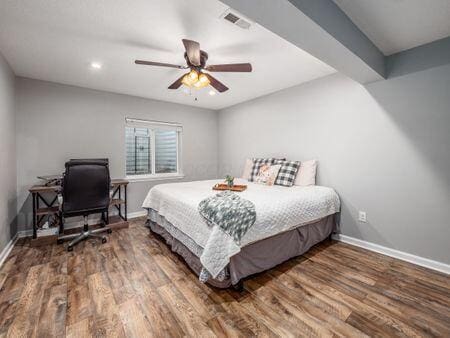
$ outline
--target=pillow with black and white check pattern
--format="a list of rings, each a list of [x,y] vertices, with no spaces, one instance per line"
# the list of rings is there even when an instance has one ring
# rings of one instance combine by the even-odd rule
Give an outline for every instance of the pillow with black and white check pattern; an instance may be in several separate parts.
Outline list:
[[[272,165],[275,161],[275,159],[273,158],[253,158],[253,164],[251,172],[249,179],[249,181],[253,182],[258,174],[261,166],[265,164]]]
[[[300,167],[300,162],[298,161],[275,160],[274,164],[280,164],[281,166],[277,177],[275,181],[275,185],[290,187],[294,185],[296,176],[298,171]]]

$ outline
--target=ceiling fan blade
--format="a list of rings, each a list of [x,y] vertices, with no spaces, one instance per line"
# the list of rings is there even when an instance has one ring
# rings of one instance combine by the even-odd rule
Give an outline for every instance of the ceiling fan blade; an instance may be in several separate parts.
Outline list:
[[[177,89],[182,85],[182,81],[183,77],[187,74],[184,74],[173,83],[167,88],[169,89]]]
[[[217,91],[221,93],[227,91],[229,88],[215,78],[209,74],[206,74],[205,72],[205,74],[208,78],[210,82],[210,85],[216,89]]]
[[[188,58],[191,64],[195,66],[200,66],[200,45],[198,42],[190,40],[184,39],[182,41],[184,45],[186,52]]]
[[[250,72],[252,71],[252,67],[250,63],[238,63],[236,64],[226,64],[214,65],[210,65],[205,68],[205,70],[212,72]]]
[[[159,66],[163,67],[167,67],[181,69],[185,69],[189,68],[187,66],[183,66],[166,63],[155,62],[151,61],[139,60],[135,60],[135,64],[144,65]]]

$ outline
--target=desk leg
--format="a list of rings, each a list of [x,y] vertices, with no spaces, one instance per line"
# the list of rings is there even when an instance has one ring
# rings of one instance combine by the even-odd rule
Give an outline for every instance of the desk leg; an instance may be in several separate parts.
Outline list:
[[[118,207],[119,217],[123,219],[122,212],[122,207],[120,203]],[[120,201],[121,199],[121,191],[122,186],[117,187],[119,188],[118,191],[118,197]]]
[[[59,211],[58,215],[59,219],[59,234],[62,235],[64,234],[64,227],[63,220],[62,211]]]
[[[36,216],[37,210],[37,194],[35,193],[32,194],[33,212],[33,239],[36,239],[37,237],[37,214]]]
[[[127,220],[127,185],[125,185],[124,188],[124,202],[125,200],[124,207],[125,214],[124,217],[126,222]]]

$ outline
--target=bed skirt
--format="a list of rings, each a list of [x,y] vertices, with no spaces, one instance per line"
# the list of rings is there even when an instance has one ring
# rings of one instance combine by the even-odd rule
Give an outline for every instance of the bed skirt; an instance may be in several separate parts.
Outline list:
[[[294,229],[250,244],[242,248],[240,252],[231,258],[225,272],[225,277],[220,280],[210,278],[206,283],[219,288],[227,288],[233,285],[237,285],[241,279],[249,276],[272,268],[292,258],[303,254],[316,244],[322,241],[331,235],[336,226],[336,214],[333,214],[312,223],[298,227]],[[156,233],[163,237],[172,250],[183,257],[188,266],[198,275],[202,269],[202,265],[198,256],[191,251],[191,250],[159,224],[148,219],[147,224],[152,232]]]

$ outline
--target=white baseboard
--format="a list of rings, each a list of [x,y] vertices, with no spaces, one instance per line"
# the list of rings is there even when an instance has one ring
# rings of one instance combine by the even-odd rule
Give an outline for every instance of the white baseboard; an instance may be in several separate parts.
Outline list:
[[[133,212],[131,213],[127,213],[127,219],[131,219],[148,215],[146,210],[142,210],[142,211]],[[84,226],[83,225],[83,221],[79,221],[75,222],[65,223],[64,228],[67,229],[75,228]],[[29,230],[23,230],[18,232],[17,234],[19,238],[28,237],[32,236],[32,229],[27,229]],[[96,224],[100,221],[100,218],[93,218],[88,220],[89,225]]]
[[[19,237],[17,233],[8,243],[5,248],[4,248],[0,254],[0,268],[1,268],[6,259],[17,241]]]
[[[440,262],[418,256],[397,250],[386,247],[373,243],[358,239],[348,236],[340,234],[334,234],[333,239],[347,243],[353,245],[375,252],[379,253],[408,262],[431,269],[448,274],[450,274],[450,265]]]
[[[64,228],[66,229],[70,229],[74,228],[81,227],[84,225],[83,221],[78,221],[74,222],[68,222],[64,224]],[[33,230],[31,229],[26,229],[28,230],[23,230],[18,232],[18,237],[21,238],[28,237],[32,236],[33,232]],[[100,218],[99,217],[97,218],[93,218],[88,220],[88,224],[92,225],[100,222]]]
[[[140,217],[147,216],[148,213],[147,210],[144,210],[140,211],[129,213],[127,215],[129,219],[137,218]]]
[[[340,234],[334,234],[333,239],[357,246],[368,250],[386,255],[395,258],[428,268],[448,274],[450,274],[450,265],[404,252],[386,247],[373,243]],[[10,241],[0,254],[0,267],[1,267],[19,238],[31,236],[32,234],[32,230],[25,230],[23,231],[19,231]],[[128,213],[128,218],[131,219],[148,215],[147,214],[147,210],[139,211],[138,212]],[[69,224],[67,228],[71,228],[79,226],[78,222]]]

